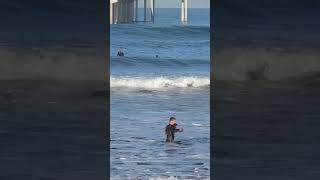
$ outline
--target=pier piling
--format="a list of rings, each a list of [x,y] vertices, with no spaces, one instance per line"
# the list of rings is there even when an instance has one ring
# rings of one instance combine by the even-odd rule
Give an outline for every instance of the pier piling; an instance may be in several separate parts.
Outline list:
[[[186,21],[187,23],[187,0],[181,0],[181,22],[185,23]]]
[[[138,16],[139,8],[138,1],[140,0],[110,0],[110,24],[125,23],[130,23],[139,22]],[[181,22],[183,23],[187,22],[188,18],[188,11],[187,13],[188,8],[187,4],[187,0],[181,0]],[[155,20],[155,0],[150,0],[151,17],[150,17],[149,21],[154,22]],[[143,14],[144,12],[143,22],[148,22],[147,14],[147,0],[143,0]]]

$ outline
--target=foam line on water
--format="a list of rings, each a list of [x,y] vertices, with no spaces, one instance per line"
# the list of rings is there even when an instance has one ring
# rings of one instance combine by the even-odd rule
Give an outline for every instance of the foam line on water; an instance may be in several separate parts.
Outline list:
[[[111,87],[124,87],[133,88],[154,89],[158,89],[174,87],[185,88],[195,88],[208,87],[210,84],[210,78],[205,76],[185,76],[171,77],[167,76],[151,77],[145,77],[139,76],[141,77],[120,76],[114,77],[116,76],[112,76],[110,79],[110,83]]]

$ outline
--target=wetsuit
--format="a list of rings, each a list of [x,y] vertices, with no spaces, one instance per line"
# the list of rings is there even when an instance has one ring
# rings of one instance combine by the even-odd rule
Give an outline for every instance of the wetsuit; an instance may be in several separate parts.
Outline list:
[[[166,142],[174,142],[174,134],[178,131],[180,130],[178,129],[176,129],[176,125],[172,125],[170,124],[168,125],[167,125],[165,130],[166,136]]]
[[[124,53],[121,51],[120,50],[117,54],[117,56],[124,56]]]

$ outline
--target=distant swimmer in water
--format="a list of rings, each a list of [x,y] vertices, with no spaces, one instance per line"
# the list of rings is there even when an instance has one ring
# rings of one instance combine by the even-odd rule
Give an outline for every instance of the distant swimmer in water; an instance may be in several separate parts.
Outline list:
[[[155,57],[158,58],[160,56],[156,55]]]
[[[174,117],[170,117],[169,122],[169,123],[166,127],[165,131],[166,135],[166,142],[171,143],[175,142],[174,141],[174,137],[176,132],[183,132],[183,128],[175,128],[177,127],[176,118]]]
[[[124,52],[123,52],[122,48],[119,48],[117,54],[117,56],[124,56]]]

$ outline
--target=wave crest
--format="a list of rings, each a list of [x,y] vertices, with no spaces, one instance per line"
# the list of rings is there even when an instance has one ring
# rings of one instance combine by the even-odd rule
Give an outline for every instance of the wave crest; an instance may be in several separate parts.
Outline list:
[[[209,77],[201,76],[188,76],[170,77],[166,76],[154,77],[134,77],[126,76],[114,77],[114,76],[110,78],[110,86],[113,87],[123,87],[134,88],[153,89],[168,88],[172,87],[189,88],[195,88],[208,87],[210,84],[210,79]]]

